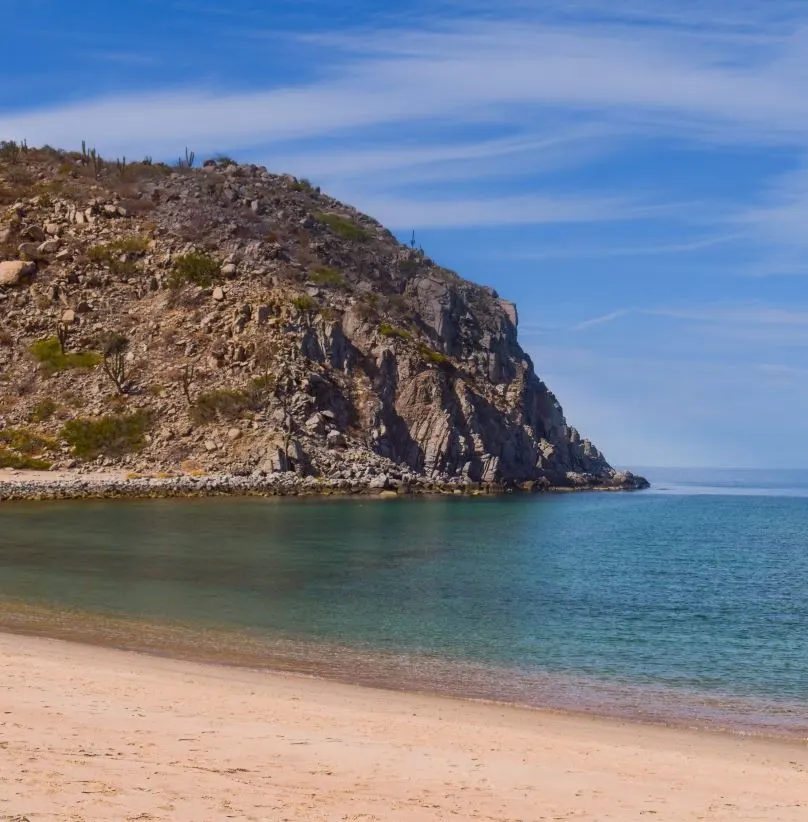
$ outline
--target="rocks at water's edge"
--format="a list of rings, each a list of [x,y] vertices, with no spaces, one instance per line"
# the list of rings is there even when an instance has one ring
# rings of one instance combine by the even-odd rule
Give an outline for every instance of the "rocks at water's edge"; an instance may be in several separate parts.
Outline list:
[[[289,472],[255,473],[249,475],[223,475],[160,477],[142,477],[135,475],[125,478],[93,476],[51,479],[46,472],[34,479],[10,477],[0,481],[0,502],[9,501],[62,499],[180,498],[231,495],[254,496],[357,496],[391,498],[414,496],[486,496],[511,493],[535,493],[598,489],[606,491],[635,490],[644,486],[641,479],[630,474],[617,475],[617,480],[598,485],[581,476],[578,485],[555,488],[546,482],[526,483],[516,488],[465,482],[458,480],[435,481],[414,475],[392,476],[385,474],[372,475],[359,480],[301,476]]]

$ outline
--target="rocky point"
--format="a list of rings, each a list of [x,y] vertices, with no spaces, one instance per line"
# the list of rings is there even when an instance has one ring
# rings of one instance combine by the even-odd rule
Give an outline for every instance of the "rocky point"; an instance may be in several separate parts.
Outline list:
[[[0,157],[0,467],[104,469],[191,476],[222,475],[265,481],[280,474],[325,482],[329,488],[386,491],[446,485],[455,489],[643,488],[643,479],[614,471],[598,449],[566,422],[561,406],[517,341],[517,308],[492,289],[466,281],[428,258],[421,250],[402,245],[382,225],[299,179],[221,158],[195,169],[192,154],[178,164],[105,162],[93,152],[65,152],[4,143]]]

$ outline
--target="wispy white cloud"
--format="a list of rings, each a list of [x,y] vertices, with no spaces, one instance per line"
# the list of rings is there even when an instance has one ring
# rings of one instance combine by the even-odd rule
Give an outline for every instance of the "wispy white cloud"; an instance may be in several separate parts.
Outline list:
[[[343,130],[418,121],[464,123],[500,121],[505,111],[512,122],[534,122],[537,112],[547,108],[598,117],[628,130],[659,129],[690,138],[720,130],[725,139],[745,141],[804,139],[808,131],[808,100],[803,93],[806,62],[805,38],[798,32],[769,46],[752,48],[654,28],[595,25],[564,26],[505,21],[476,24],[453,23],[438,30],[364,32],[343,45],[320,69],[323,80],[247,93],[176,89],[157,94],[135,94],[7,114],[0,119],[0,131],[9,136],[73,145],[92,132],[97,144],[134,151],[149,145],[190,141],[209,147],[259,145],[262,141],[319,136]]]
[[[659,215],[659,207],[644,205],[625,198],[571,197],[557,197],[534,195],[503,197],[467,197],[454,199],[440,198],[409,199],[405,196],[389,196],[364,193],[359,189],[351,199],[363,210],[378,217],[385,224],[394,228],[457,228],[576,223],[613,222],[630,220],[653,219]]]
[[[742,232],[709,237],[686,242],[643,246],[613,247],[596,245],[575,247],[550,248],[533,251],[511,252],[505,255],[510,259],[519,260],[535,260],[597,258],[676,255],[696,252],[744,239]]]
[[[633,312],[629,309],[618,310],[596,317],[583,321],[573,326],[572,331],[582,331],[594,327],[610,323],[622,318]]]
[[[615,136],[612,129],[595,125],[570,127],[545,133],[472,141],[463,140],[455,141],[439,134],[431,135],[424,141],[355,142],[348,148],[298,147],[293,151],[273,153],[272,165],[300,176],[310,177],[326,185],[354,180],[387,189],[398,184],[417,184],[475,180],[559,171],[605,155],[615,147]],[[377,176],[377,171],[385,175],[381,178]]]
[[[733,306],[710,306],[679,308],[623,308],[577,322],[569,326],[569,330],[575,332],[587,331],[630,318],[652,318],[657,321],[665,320],[678,323],[687,323],[691,329],[690,334],[697,333],[703,337],[719,337],[753,343],[765,343],[770,346],[791,347],[808,345],[808,310],[800,310],[764,305],[739,305]]]
[[[708,323],[727,323],[745,325],[808,326],[808,310],[795,310],[778,307],[764,306],[753,306],[714,307],[679,309],[646,309],[644,313],[673,319],[694,321]]]

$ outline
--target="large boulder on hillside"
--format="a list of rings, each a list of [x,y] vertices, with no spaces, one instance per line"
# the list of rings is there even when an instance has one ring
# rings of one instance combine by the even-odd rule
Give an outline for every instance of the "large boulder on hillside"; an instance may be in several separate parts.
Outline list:
[[[12,287],[28,280],[36,271],[36,264],[28,261],[8,261],[4,262],[0,262],[0,287]]]

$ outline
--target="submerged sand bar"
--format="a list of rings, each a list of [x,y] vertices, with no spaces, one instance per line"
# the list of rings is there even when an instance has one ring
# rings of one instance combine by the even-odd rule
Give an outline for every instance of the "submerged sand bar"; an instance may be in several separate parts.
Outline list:
[[[805,744],[692,731],[372,689],[295,676],[179,661],[46,639],[0,634],[0,819],[57,820],[276,820],[587,820],[804,820],[808,818],[808,749]]]

